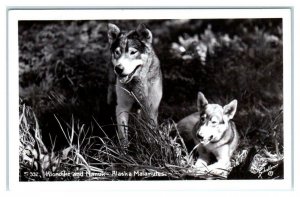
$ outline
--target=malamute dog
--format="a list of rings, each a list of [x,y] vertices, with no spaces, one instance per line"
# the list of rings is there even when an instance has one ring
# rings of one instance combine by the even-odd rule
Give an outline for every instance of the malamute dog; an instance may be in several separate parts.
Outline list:
[[[197,147],[198,157],[195,166],[197,168],[210,171],[216,169],[223,169],[227,170],[231,167],[230,160],[235,150],[237,149],[239,141],[239,136],[234,123],[232,120],[235,114],[237,106],[237,100],[232,101],[223,107],[217,104],[209,104],[207,100],[203,94],[199,91],[198,95],[197,104],[198,111],[186,117],[178,122],[177,127],[185,142],[194,144],[199,146]],[[216,162],[212,164],[212,159],[216,160]]]
[[[126,32],[121,31],[119,27],[110,23],[108,26],[108,36],[111,54],[111,60],[116,78],[116,85],[115,87],[117,99],[116,114],[119,138],[124,146],[128,146],[128,123],[129,113],[131,110],[134,103],[138,101],[142,108],[141,112],[144,113],[157,124],[158,109],[162,96],[162,75],[160,67],[160,62],[153,49],[152,44],[152,33],[144,24],[140,24],[136,29]]]

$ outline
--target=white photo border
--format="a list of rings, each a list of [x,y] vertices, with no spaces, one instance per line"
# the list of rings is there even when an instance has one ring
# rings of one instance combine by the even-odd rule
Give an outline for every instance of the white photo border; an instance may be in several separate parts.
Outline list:
[[[170,190],[175,191],[210,191],[259,190],[266,191],[270,190],[274,191],[293,190],[294,171],[293,160],[294,145],[293,140],[294,133],[293,128],[293,110],[292,112],[293,99],[292,95],[293,77],[292,73],[293,69],[292,30],[293,11],[291,7],[273,8],[275,7],[248,8],[194,8],[144,8],[140,7],[128,8],[73,8],[61,8],[15,7],[9,7],[7,13],[8,61],[7,65],[8,73],[8,93],[7,97],[8,105],[8,148],[7,157],[9,169],[7,179],[9,182],[9,189],[13,191],[43,191],[52,190],[63,191],[68,190],[91,191],[114,191],[118,190],[123,191],[140,190],[145,191],[149,190],[166,191]],[[225,180],[203,181],[199,185],[199,181],[124,181],[112,182],[114,181],[62,182],[19,182],[19,161],[18,152],[19,144],[18,139],[19,121],[19,86],[18,71],[19,67],[18,60],[18,20],[97,20],[130,19],[216,19],[214,18],[225,19],[232,18],[236,19],[249,18],[282,18],[283,26],[283,71],[284,81],[283,85],[284,105],[284,179],[280,180]]]

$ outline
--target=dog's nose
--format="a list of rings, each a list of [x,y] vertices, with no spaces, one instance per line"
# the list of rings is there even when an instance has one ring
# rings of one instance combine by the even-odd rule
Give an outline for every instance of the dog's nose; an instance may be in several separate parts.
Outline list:
[[[201,135],[199,134],[201,133],[197,133],[197,135],[195,136],[197,136],[199,140],[203,140],[204,137]]]
[[[124,68],[119,65],[114,68],[116,73],[120,75],[121,73],[122,75],[122,73],[124,69]]]

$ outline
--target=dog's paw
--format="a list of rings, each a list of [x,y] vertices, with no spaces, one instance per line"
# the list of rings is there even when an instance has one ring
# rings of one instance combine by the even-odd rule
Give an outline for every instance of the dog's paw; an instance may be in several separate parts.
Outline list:
[[[196,168],[207,168],[208,164],[207,166],[207,162],[206,162],[201,159],[197,159],[197,160],[193,167]]]
[[[209,170],[206,162],[200,159],[198,159],[194,165],[192,167],[193,169],[199,172],[203,173],[207,173]]]

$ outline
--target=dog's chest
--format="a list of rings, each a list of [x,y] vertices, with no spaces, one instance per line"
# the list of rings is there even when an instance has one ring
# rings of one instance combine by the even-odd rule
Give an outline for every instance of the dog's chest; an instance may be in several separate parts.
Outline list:
[[[137,78],[134,78],[130,83],[126,84],[124,88],[125,88],[130,92],[134,94],[134,97],[140,101],[142,101],[148,97],[148,88],[149,88],[146,83],[142,80]]]
[[[215,155],[218,151],[219,146],[218,143],[210,143],[208,144],[204,146],[203,146],[207,151],[207,152],[211,153]]]

